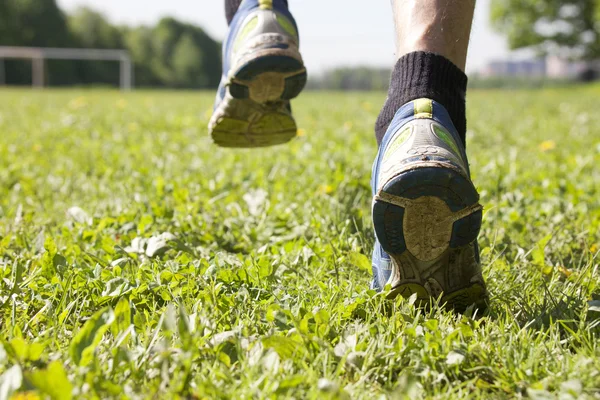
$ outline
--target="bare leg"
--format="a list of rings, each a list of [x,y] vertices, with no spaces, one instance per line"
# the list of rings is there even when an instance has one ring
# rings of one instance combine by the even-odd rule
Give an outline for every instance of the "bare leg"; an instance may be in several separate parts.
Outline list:
[[[406,297],[414,295],[425,305],[433,298],[455,310],[462,311],[474,304],[480,311],[486,307],[487,293],[481,270],[477,238],[481,226],[482,212],[478,193],[469,176],[468,161],[464,151],[466,127],[465,100],[467,77],[464,72],[475,0],[393,0],[397,38],[397,61],[393,71],[387,99],[376,125],[376,136],[381,147],[373,170],[374,198],[372,213],[377,240],[373,258],[374,279],[372,287],[381,289],[388,285],[393,289],[391,295],[400,294]]]
[[[430,98],[443,105],[447,110],[464,145],[466,132],[465,97],[468,79],[464,73],[470,34],[475,5],[475,0],[392,0],[394,12],[397,37],[397,55],[398,59],[393,72],[387,99],[375,125],[376,137],[380,143],[395,114],[402,105],[419,98]]]
[[[418,51],[424,51],[438,54],[448,59],[464,71],[466,63],[467,52],[475,6],[475,0],[393,0],[394,15],[397,38],[397,57],[399,58],[411,52]]]

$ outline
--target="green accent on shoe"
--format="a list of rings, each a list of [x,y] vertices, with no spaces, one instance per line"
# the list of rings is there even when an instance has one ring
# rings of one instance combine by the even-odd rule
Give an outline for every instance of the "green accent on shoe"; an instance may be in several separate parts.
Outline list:
[[[453,150],[455,154],[459,155],[461,154],[459,149],[456,143],[447,131],[442,127],[438,125],[434,125],[433,127],[435,135],[442,140]]]
[[[421,98],[423,99],[418,99],[414,101],[414,117],[418,119],[429,119],[433,118],[433,102],[431,99]]]
[[[240,46],[253,30],[257,27],[258,23],[258,18],[259,17],[255,16],[248,22],[247,22],[238,35],[235,42],[234,47],[234,51],[238,50]]]
[[[259,5],[260,9],[269,10],[273,9],[273,0],[259,0]]]
[[[401,146],[408,140],[411,135],[413,130],[411,125],[401,132],[396,139],[389,145],[383,158],[384,161],[390,156]]]
[[[293,24],[285,17],[281,14],[277,14],[276,17],[277,21],[282,28],[289,34],[292,36],[297,40],[298,40],[299,36],[297,31]]]

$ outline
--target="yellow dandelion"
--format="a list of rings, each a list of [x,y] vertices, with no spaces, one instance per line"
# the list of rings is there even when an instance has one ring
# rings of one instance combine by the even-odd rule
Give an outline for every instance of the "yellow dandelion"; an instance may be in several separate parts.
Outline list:
[[[298,137],[302,137],[306,135],[306,130],[301,128],[297,130],[297,135]]]
[[[139,129],[139,125],[135,122],[130,122],[128,125],[128,131],[131,132],[137,132]]]
[[[548,276],[552,274],[553,270],[552,266],[548,265],[547,265],[541,268],[542,275],[543,274],[547,276]]]
[[[87,104],[87,99],[84,97],[77,97],[69,102],[69,108],[73,110],[77,110],[86,107],[88,103]]]
[[[41,397],[35,392],[30,391],[26,392],[23,392],[14,394],[10,399],[13,400],[41,400]]]
[[[590,248],[590,252],[592,253],[596,253],[598,250],[598,246],[597,244],[593,244]]]
[[[564,275],[564,276],[568,278],[569,277],[572,275],[572,271],[562,266],[559,266],[558,269],[558,271]]]
[[[331,194],[333,191],[333,187],[329,185],[320,185],[318,189],[318,193],[323,194]]]
[[[556,142],[552,140],[547,140],[540,143],[539,147],[540,151],[545,152],[553,150],[556,148]]]

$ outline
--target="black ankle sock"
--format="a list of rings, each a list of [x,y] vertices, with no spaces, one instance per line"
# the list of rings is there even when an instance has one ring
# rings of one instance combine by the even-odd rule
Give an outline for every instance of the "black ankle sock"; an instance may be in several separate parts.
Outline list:
[[[228,24],[230,24],[234,17],[239,7],[243,0],[225,0],[225,6],[226,16]],[[287,7],[287,0],[283,0],[283,1],[286,5]]]
[[[227,21],[228,25],[230,24],[233,19],[234,16],[243,0],[225,0],[225,8]]]
[[[467,76],[455,65],[443,56],[421,51],[407,54],[399,59],[393,71],[387,99],[376,122],[375,131],[378,144],[380,144],[395,114],[403,104],[419,98],[427,98],[435,100],[445,107],[464,144],[465,144],[466,126],[465,100],[467,84]]]

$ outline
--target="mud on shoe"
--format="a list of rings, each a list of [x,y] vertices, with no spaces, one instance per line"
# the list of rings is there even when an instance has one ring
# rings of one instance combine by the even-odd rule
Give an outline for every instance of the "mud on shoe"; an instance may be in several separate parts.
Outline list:
[[[299,49],[299,37],[296,23],[283,1],[279,0],[244,0],[231,23],[228,36],[224,44],[223,59],[224,70],[218,92],[213,114],[209,124],[209,132],[215,143],[224,147],[259,147],[275,145],[287,142],[296,136],[297,130],[296,124],[291,114],[290,100],[298,96],[306,84],[307,75]]]
[[[462,143],[445,108],[431,99],[418,99],[403,106],[396,114],[382,142],[373,168],[372,185],[374,198],[372,211],[376,240],[373,258],[373,289],[381,290],[387,285],[391,285],[391,297],[416,295],[421,304],[427,304],[433,299],[438,300],[448,308],[463,311],[473,304],[482,311],[487,305],[487,291],[482,275],[477,240],[482,220],[482,207],[479,203],[479,195],[471,180],[467,157]]]

